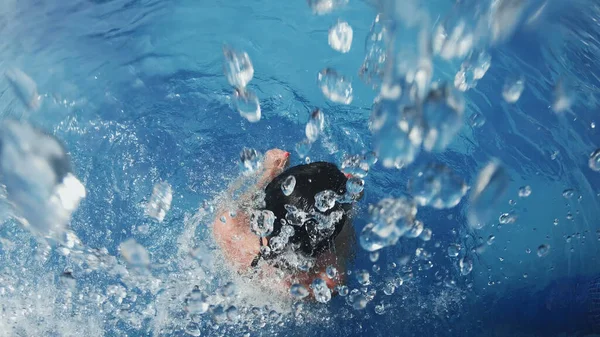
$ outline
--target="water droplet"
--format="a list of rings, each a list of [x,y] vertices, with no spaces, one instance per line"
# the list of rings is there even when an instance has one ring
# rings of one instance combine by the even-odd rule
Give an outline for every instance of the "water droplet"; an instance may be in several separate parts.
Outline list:
[[[5,71],[5,75],[15,92],[18,97],[21,101],[27,108],[31,110],[35,110],[39,109],[41,102],[41,97],[38,93],[36,84],[34,80],[21,70],[17,68],[11,68]]]
[[[286,177],[281,184],[282,193],[286,196],[288,196],[292,194],[295,188],[296,184],[296,180],[294,176],[290,175],[291,176]]]
[[[297,299],[302,299],[308,296],[309,294],[308,290],[303,286],[299,284],[292,284],[290,288],[290,292],[291,296]]]
[[[253,149],[244,147],[240,154],[240,168],[243,173],[247,175],[253,173],[257,171],[261,168],[262,164],[262,155],[257,151]]]
[[[150,260],[149,255],[145,248],[139,244],[133,239],[130,239],[120,244],[119,248],[122,256],[127,262],[129,264],[134,267],[145,267],[150,264]]]
[[[523,278],[527,278],[528,276],[527,272],[526,274],[525,272],[523,275]]]
[[[312,282],[311,286],[315,300],[321,303],[326,303],[330,301],[331,297],[331,292],[329,288],[327,286],[325,281],[319,278],[317,278]]]
[[[495,236],[494,235],[490,235],[487,240],[487,244],[490,245],[492,245],[495,239]]]
[[[528,185],[520,187],[518,193],[519,197],[524,198],[525,198],[530,196],[532,191],[530,186]]]
[[[339,21],[329,29],[328,42],[331,48],[342,53],[347,53],[351,48],[353,37],[353,31],[351,26],[347,22],[343,21]]]
[[[528,248],[524,251],[528,254],[532,253],[531,252],[531,249]]]
[[[459,265],[460,271],[462,275],[467,275],[471,272],[473,268],[473,264],[472,260],[468,257],[464,257],[459,260]]]
[[[336,268],[332,266],[327,266],[326,271],[326,273],[327,277],[331,279],[335,279],[337,276],[338,272]]]
[[[370,275],[368,271],[366,270],[361,270],[356,273],[356,277],[358,281],[361,285],[366,286],[370,284]]]
[[[347,4],[349,0],[308,0],[308,4],[314,14],[321,15],[327,14],[331,12],[335,9],[343,6]]]
[[[234,102],[238,111],[242,117],[246,119],[252,123],[259,121],[261,118],[261,110],[259,101],[256,95],[252,91],[245,89],[237,89],[234,93]]]
[[[543,244],[538,247],[537,254],[539,257],[543,257],[547,255],[548,254],[550,250],[550,246],[546,244]]]
[[[463,122],[463,115],[465,104],[464,100],[461,94],[449,85],[447,84],[431,90],[423,103],[422,112],[426,127],[423,137],[423,148],[427,151],[442,151],[449,145],[462,126]]]
[[[438,209],[449,208],[455,207],[466,193],[468,188],[463,179],[455,174],[450,168],[440,164],[430,164],[422,169],[416,170],[409,180],[408,187],[415,200],[419,205],[424,206],[428,205]]]
[[[167,213],[170,209],[172,200],[172,190],[170,185],[166,182],[160,182],[154,185],[152,194],[147,204],[146,203],[145,215],[155,219],[159,222],[163,221]]]
[[[0,174],[6,189],[7,196],[18,216],[18,220],[29,229],[34,230],[43,236],[52,235],[61,236],[70,220],[71,215],[77,208],[81,199],[86,195],[85,188],[81,183],[72,173],[71,164],[63,146],[58,139],[27,124],[10,120],[2,123],[0,135]]]
[[[310,118],[305,128],[305,133],[308,141],[312,143],[317,140],[321,132],[323,131],[325,123],[324,115],[322,111],[316,108],[311,114]]]
[[[447,249],[449,258],[450,257],[456,257],[459,255],[461,248],[462,247],[458,244],[450,244]]]
[[[360,77],[365,83],[370,85],[375,88],[379,86],[382,82],[386,59],[387,58],[385,40],[385,35],[387,35],[387,30],[384,26],[378,13],[373,23],[366,40],[365,49],[365,58],[359,72]]]
[[[595,129],[596,125],[595,122],[591,122],[590,125],[591,128],[594,129]]]
[[[344,285],[340,285],[336,286],[336,288],[337,291],[340,296],[344,297],[348,295],[349,291],[348,287]]]
[[[567,199],[569,199],[573,197],[575,191],[573,190],[575,189],[566,189],[562,192],[562,196]]]
[[[557,226],[559,223],[559,219],[557,218],[555,218],[553,222],[554,226]]]
[[[246,52],[239,52],[234,50],[227,46],[222,47],[225,60],[224,67],[224,73],[230,85],[238,89],[244,89],[254,76],[254,69],[251,60]]]
[[[318,84],[325,97],[333,102],[347,105],[351,103],[353,99],[353,91],[351,81],[347,80],[344,76],[339,75],[334,69],[326,68],[319,72],[318,77]]]
[[[269,210],[253,210],[251,214],[250,219],[251,229],[254,234],[261,237],[265,237],[271,234],[273,230],[274,220],[275,222],[275,216],[273,212]]]
[[[600,172],[600,149],[595,150],[590,156],[589,161],[589,168],[597,172]]]
[[[490,161],[480,172],[476,182],[471,192],[470,199],[470,208],[468,216],[470,226],[477,228],[483,227],[492,217],[496,207],[499,205],[505,192],[509,185],[510,179],[506,172],[497,161]]]
[[[483,114],[479,113],[473,113],[469,119],[469,123],[472,128],[479,128],[483,126],[486,122],[486,120]]]
[[[322,212],[326,212],[334,207],[336,201],[338,197],[336,193],[330,190],[326,190],[316,194],[314,198],[315,200],[315,206],[318,210]]]
[[[466,91],[476,86],[478,81],[485,75],[491,64],[491,57],[486,51],[473,51],[467,59],[462,63],[461,68],[455,77],[454,84],[457,89],[461,91]]]
[[[519,76],[514,76],[508,77],[505,81],[503,88],[502,94],[505,101],[509,103],[514,103],[518,101],[524,89],[525,85],[525,78],[521,75]]]

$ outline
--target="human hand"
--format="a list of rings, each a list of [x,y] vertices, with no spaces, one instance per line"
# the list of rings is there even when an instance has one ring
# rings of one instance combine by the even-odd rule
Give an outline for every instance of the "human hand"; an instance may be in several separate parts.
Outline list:
[[[271,149],[265,153],[263,162],[264,178],[271,180],[285,170],[289,165],[289,159],[290,153],[283,150],[277,149]]]

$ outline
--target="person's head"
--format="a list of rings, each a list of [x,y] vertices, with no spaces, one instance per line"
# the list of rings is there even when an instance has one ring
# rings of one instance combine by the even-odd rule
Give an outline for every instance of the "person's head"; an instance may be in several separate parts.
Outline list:
[[[331,208],[320,206],[321,211],[315,205],[315,195],[325,191],[332,191],[324,193],[333,196],[332,192],[341,198],[346,194],[346,183],[348,179],[334,164],[323,162],[316,162],[309,164],[296,166],[286,170],[269,183],[265,190],[265,209],[272,211],[276,217],[273,231],[269,238],[273,238],[279,235],[283,226],[282,220],[293,227],[294,233],[289,239],[289,243],[308,256],[315,257],[333,245],[333,241],[345,225],[350,225],[351,218],[352,202],[341,202],[337,199]],[[294,176],[295,186],[292,192],[287,195],[282,191],[282,185],[291,180],[290,176]]]

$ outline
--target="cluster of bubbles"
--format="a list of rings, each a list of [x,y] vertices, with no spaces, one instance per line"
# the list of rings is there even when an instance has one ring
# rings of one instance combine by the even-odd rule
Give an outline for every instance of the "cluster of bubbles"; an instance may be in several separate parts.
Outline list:
[[[253,65],[247,52],[243,52],[237,51],[227,46],[223,46],[223,54],[225,59],[224,68],[224,72],[228,82],[234,89],[234,102],[239,114],[250,122],[258,122],[261,118],[261,110],[259,101],[255,93],[247,88],[248,83],[252,80],[254,73]]]
[[[371,222],[365,226],[360,235],[360,243],[363,249],[371,252],[376,251],[382,248],[396,244],[400,237],[413,230],[414,227],[419,227],[419,222],[414,219],[417,213],[417,206],[415,202],[405,197],[389,198],[382,199],[377,205],[370,205],[369,210]]]

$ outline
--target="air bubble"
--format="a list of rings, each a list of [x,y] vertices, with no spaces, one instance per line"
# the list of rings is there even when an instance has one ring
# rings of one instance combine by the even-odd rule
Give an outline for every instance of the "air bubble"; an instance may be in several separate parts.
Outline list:
[[[537,254],[539,257],[543,257],[547,255],[548,254],[550,250],[550,246],[546,244],[543,244],[538,247]]]
[[[520,187],[518,193],[519,197],[524,198],[526,198],[530,196],[532,191],[530,186],[528,185],[526,186],[524,186]]]
[[[337,291],[340,296],[344,297],[348,295],[349,291],[348,287],[344,285],[340,285],[336,286],[336,288]]]
[[[262,164],[262,155],[257,151],[253,149],[249,148],[243,148],[240,154],[240,166],[242,173],[248,175],[253,173],[257,171],[261,168]]]
[[[589,168],[597,172],[600,172],[600,149],[595,150],[590,156],[589,161]]]
[[[361,285],[366,286],[370,284],[370,275],[368,271],[366,270],[361,270],[356,273],[356,277],[358,281]]]
[[[502,93],[504,100],[509,103],[516,103],[519,99],[524,89],[525,85],[525,80],[523,76],[516,76],[508,77],[505,82]]]
[[[330,190],[326,190],[316,194],[314,198],[315,200],[315,206],[318,210],[322,212],[326,212],[334,207],[336,201],[338,197],[336,193]]]
[[[250,217],[250,223],[252,232],[256,235],[260,237],[265,237],[271,234],[273,230],[274,220],[275,222],[275,216],[273,212],[269,210],[253,210]]]
[[[327,266],[326,271],[326,273],[327,277],[331,279],[335,279],[337,277],[338,273],[337,269],[335,267],[331,266]]]
[[[155,219],[159,222],[163,221],[167,213],[170,209],[172,200],[172,190],[170,185],[166,182],[160,182],[154,185],[152,194],[149,201],[146,205],[145,214],[150,217]]]
[[[464,257],[459,260],[459,266],[461,274],[464,276],[468,275],[471,272],[473,268],[473,264],[472,260],[468,257]]]
[[[469,119],[469,123],[472,128],[479,128],[483,126],[486,122],[486,120],[484,116],[480,113],[475,113],[471,115]]]
[[[450,257],[456,257],[459,255],[461,248],[462,247],[458,244],[450,244],[447,249],[449,258]]]
[[[461,91],[466,91],[476,86],[478,81],[482,78],[490,67],[491,63],[491,57],[486,51],[473,51],[467,59],[462,63],[461,68],[455,77],[454,84],[457,89]]]
[[[331,297],[331,292],[327,286],[325,281],[319,278],[317,278],[312,282],[311,286],[315,300],[321,303],[326,303],[330,301]]]
[[[347,80],[344,76],[339,75],[334,69],[327,68],[320,71],[318,75],[318,85],[326,98],[333,102],[347,105],[351,103],[353,99],[353,91],[351,81]]]
[[[328,42],[331,48],[342,53],[347,53],[351,48],[353,37],[353,31],[351,26],[347,22],[343,21],[339,21],[329,29]]]
[[[308,296],[309,294],[308,290],[303,286],[299,284],[292,284],[290,288],[290,292],[291,296],[297,299],[302,299]]]
[[[246,52],[239,52],[232,49],[227,46],[222,47],[225,60],[224,69],[225,75],[230,85],[240,90],[245,88],[252,79],[254,74],[254,69],[251,60]]]
[[[308,4],[314,14],[321,15],[331,13],[335,9],[343,6],[347,4],[349,0],[308,0]]]
[[[286,177],[281,184],[282,193],[286,196],[288,196],[292,194],[295,188],[296,184],[296,180],[294,176],[290,175],[291,176]]]
[[[351,177],[351,178],[347,180],[346,187],[346,191],[351,195],[357,195],[361,193],[363,191],[364,187],[364,180],[360,178],[356,177]]]
[[[369,258],[371,262],[376,263],[379,258],[379,252],[377,251],[373,252],[372,251],[369,255]]]
[[[470,208],[468,216],[470,226],[476,228],[481,228],[491,219],[496,207],[499,205],[509,184],[510,178],[502,166],[497,161],[492,161],[485,166],[480,172],[470,195]]]
[[[256,95],[252,91],[245,89],[237,89],[234,93],[234,102],[237,109],[241,116],[246,119],[251,123],[258,122],[261,118],[261,110],[260,103]]]
[[[320,135],[324,129],[325,123],[324,113],[320,109],[315,109],[311,114],[308,123],[306,124],[305,131],[306,139],[311,143],[317,140]]]

